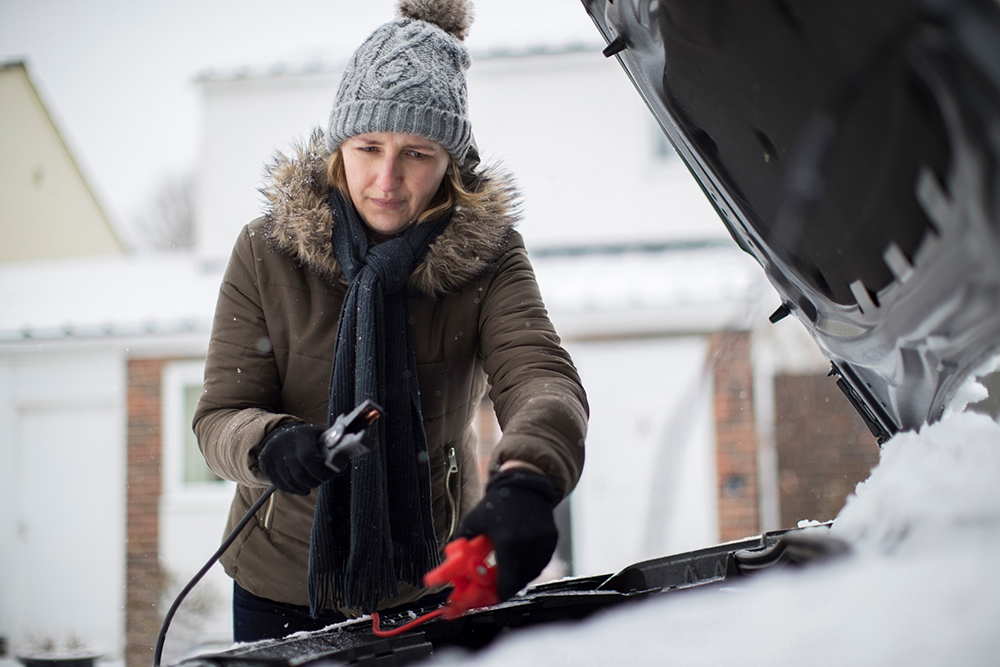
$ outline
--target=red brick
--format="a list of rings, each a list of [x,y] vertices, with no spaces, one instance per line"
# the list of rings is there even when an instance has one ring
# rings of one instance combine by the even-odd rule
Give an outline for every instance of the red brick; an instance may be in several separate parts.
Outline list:
[[[759,533],[756,450],[757,443],[753,405],[753,377],[750,356],[750,333],[745,331],[716,333],[711,338],[711,352],[714,363],[714,405],[716,441],[717,490],[720,540],[727,541]],[[733,478],[738,476],[740,485],[732,485]]]
[[[162,401],[161,390],[162,370],[168,360],[130,360],[128,367],[127,489],[126,600],[126,667],[149,667],[162,619],[159,607],[163,581],[159,563],[159,500],[161,489],[162,442],[160,432]]]
[[[775,434],[778,457],[781,515],[782,526],[795,526],[801,520],[827,521],[834,518],[858,483],[867,478],[872,466],[878,462],[878,445],[863,421],[838,388],[834,379],[823,375],[783,375],[775,378],[776,425]]]

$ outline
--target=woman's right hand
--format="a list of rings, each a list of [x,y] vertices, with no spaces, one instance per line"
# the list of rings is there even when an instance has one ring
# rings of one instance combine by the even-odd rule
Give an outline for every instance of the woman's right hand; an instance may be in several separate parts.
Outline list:
[[[281,425],[268,434],[262,442],[258,458],[261,469],[279,491],[299,495],[308,495],[311,490],[332,478],[336,473],[325,465],[319,438],[324,429],[311,424],[296,423]]]

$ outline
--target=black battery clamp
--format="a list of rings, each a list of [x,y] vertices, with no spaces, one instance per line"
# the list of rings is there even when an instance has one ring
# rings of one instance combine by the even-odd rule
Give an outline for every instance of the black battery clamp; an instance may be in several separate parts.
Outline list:
[[[362,402],[350,413],[338,416],[334,423],[320,435],[319,440],[326,466],[338,474],[346,470],[353,460],[370,452],[373,441],[367,429],[385,413],[374,401],[369,399]],[[153,667],[160,667],[166,634],[172,619],[186,596],[228,549],[254,516],[277,489],[273,483],[254,503],[208,561],[179,593],[165,616],[158,638],[154,654]]]

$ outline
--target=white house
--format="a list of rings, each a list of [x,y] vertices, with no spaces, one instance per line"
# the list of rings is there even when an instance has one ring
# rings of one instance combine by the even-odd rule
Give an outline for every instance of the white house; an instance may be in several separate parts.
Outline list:
[[[127,511],[134,499],[155,490],[153,503],[160,503],[160,467],[157,462],[155,479],[144,478],[141,463],[129,457],[130,407],[130,369],[145,358],[202,358],[220,276],[204,272],[192,254],[129,257],[49,116],[22,62],[0,65],[0,230],[4,239],[0,253],[0,462],[0,592],[0,662],[37,650],[86,648],[121,663],[126,647],[127,601],[136,569],[145,560],[158,565],[157,539],[152,541],[153,551],[145,555]]]

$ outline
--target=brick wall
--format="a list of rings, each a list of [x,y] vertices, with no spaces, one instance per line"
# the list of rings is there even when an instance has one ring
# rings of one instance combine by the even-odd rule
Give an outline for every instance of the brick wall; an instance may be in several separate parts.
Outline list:
[[[780,486],[781,526],[793,527],[801,520],[825,521],[834,519],[857,483],[867,478],[871,467],[878,462],[879,450],[875,439],[836,384],[834,379],[823,375],[782,375],[775,378],[776,425],[775,430]]]
[[[749,332],[721,332],[711,335],[710,350],[714,364],[714,399],[719,526],[720,541],[728,541],[759,534],[757,451],[752,389],[751,336]]]
[[[161,491],[161,468],[162,454],[161,421],[162,409],[161,380],[165,360],[130,360],[128,366],[127,494],[126,615],[126,667],[148,667],[152,662],[154,649],[162,620],[160,605],[163,577],[159,562],[159,523],[158,510]]]

